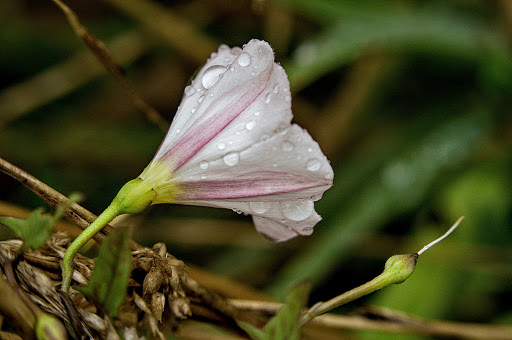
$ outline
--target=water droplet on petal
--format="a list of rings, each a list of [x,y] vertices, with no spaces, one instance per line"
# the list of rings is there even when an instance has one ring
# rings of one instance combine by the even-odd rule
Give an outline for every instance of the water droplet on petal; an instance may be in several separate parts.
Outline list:
[[[260,115],[260,111],[256,111],[254,114],[254,116],[259,116]]]
[[[175,130],[176,134],[179,134],[181,131],[182,130],[178,128]]]
[[[240,65],[244,67],[249,66],[251,62],[251,56],[247,53],[244,52],[239,55],[237,60],[239,65]]]
[[[204,98],[204,95],[201,95],[198,100],[200,104],[203,100]]]
[[[201,81],[202,81],[202,84],[205,89],[209,89],[215,85],[219,79],[219,76],[225,72],[226,70],[225,66],[220,65],[216,65],[210,67],[204,71]]]
[[[239,160],[239,153],[237,152],[233,152],[226,154],[223,158],[223,159],[226,165],[231,166],[238,164]]]
[[[284,141],[281,145],[282,152],[283,151],[288,152],[293,150],[294,146],[290,141]]]
[[[193,107],[191,110],[192,114],[193,113],[196,111],[197,107]]]
[[[255,121],[250,121],[245,125],[247,129],[247,130],[251,130],[255,127],[256,123]]]
[[[219,150],[221,150],[225,149],[226,145],[224,144],[226,143],[220,142],[217,146]]]
[[[243,50],[239,47],[233,47],[231,50],[231,54],[235,55],[239,55],[242,51]]]
[[[272,165],[275,169],[276,167],[277,169],[278,165],[277,163],[273,163]]]
[[[270,101],[271,95],[269,92],[265,97],[265,103],[267,103],[267,105]]]
[[[271,203],[269,202],[250,202],[249,205],[253,212],[257,214],[263,214],[269,210],[271,206]]]
[[[200,177],[202,179],[206,179],[206,175],[205,174],[201,174]]]
[[[305,200],[307,201],[286,202],[281,203],[280,206],[282,212],[285,217],[293,221],[303,221],[310,217],[314,209],[314,203],[309,200]]]
[[[208,169],[209,165],[208,161],[204,160],[202,161],[201,161],[199,165],[201,169],[205,170]]]
[[[316,158],[312,158],[307,161],[306,166],[307,170],[311,171],[315,171],[319,170],[321,166],[321,162],[317,159]]]
[[[279,86],[277,85],[275,85],[273,89],[273,93],[277,94],[279,91]]]
[[[184,91],[186,95],[191,96],[189,95],[193,95],[196,92],[194,88],[193,87],[189,85],[190,86],[186,86]]]

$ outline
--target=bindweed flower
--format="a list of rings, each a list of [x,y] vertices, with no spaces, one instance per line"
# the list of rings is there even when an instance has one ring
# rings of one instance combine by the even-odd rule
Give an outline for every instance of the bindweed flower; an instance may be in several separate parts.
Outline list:
[[[152,161],[137,178],[127,183],[102,215],[83,233],[87,240],[113,218],[122,213],[138,213],[151,204],[170,203],[226,208],[252,215],[256,229],[262,234],[276,241],[284,241],[299,235],[310,235],[315,225],[321,218],[314,209],[314,204],[332,184],[333,170],[317,144],[306,131],[291,122],[292,118],[289,83],[284,69],[274,62],[274,54],[269,44],[263,41],[252,40],[242,48],[230,48],[223,44],[210,57],[190,85],[185,88],[183,99],[170,128]],[[69,248],[64,261],[64,272],[68,261],[71,267],[74,254],[85,242],[77,239]]]

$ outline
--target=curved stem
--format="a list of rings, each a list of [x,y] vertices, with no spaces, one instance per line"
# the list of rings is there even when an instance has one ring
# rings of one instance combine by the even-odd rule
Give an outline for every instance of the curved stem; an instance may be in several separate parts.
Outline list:
[[[301,326],[302,326],[317,316],[325,313],[328,311],[364,296],[369,294],[377,290],[381,289],[390,284],[393,283],[393,279],[386,273],[382,273],[370,281],[364,284],[335,297],[325,302],[318,303],[309,309],[302,317],[300,321]]]
[[[73,270],[73,261],[75,256],[86,242],[87,243],[92,237],[117,216],[121,213],[118,205],[111,204],[74,240],[68,248],[64,256],[62,266],[63,275],[62,288],[62,291],[68,293],[71,282]]]

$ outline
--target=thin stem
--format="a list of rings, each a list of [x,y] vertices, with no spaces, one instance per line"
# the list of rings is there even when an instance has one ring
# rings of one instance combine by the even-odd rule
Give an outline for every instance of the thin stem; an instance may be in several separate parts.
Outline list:
[[[431,242],[425,246],[419,251],[417,252],[418,256],[422,254],[426,251],[431,247],[438,243],[444,239],[452,233],[459,225],[464,218],[464,216],[461,216],[447,232],[437,239]]]
[[[352,289],[327,301],[315,305],[306,312],[302,317],[300,321],[301,326],[302,326],[317,316],[325,313],[328,311],[369,294],[386,286],[394,282],[391,277],[383,273],[370,281],[362,285]]]
[[[64,256],[62,264],[63,277],[62,286],[62,290],[67,293],[69,289],[71,282],[73,270],[73,261],[75,256],[85,243],[87,243],[92,237],[117,216],[120,214],[118,206],[110,204],[104,212],[99,215],[97,219],[86,228],[71,244],[68,248]]]

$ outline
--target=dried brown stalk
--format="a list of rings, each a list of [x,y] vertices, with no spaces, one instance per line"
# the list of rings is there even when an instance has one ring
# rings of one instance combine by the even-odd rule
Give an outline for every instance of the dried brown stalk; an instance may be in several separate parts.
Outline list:
[[[137,109],[145,114],[148,120],[160,127],[163,131],[167,131],[169,124],[160,114],[160,113],[139,96],[122,68],[114,59],[103,42],[97,38],[84,26],[80,22],[77,16],[69,7],[59,0],[53,0],[61,9],[64,13],[70,25],[74,31],[82,40],[89,49],[118,83]]]

